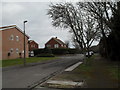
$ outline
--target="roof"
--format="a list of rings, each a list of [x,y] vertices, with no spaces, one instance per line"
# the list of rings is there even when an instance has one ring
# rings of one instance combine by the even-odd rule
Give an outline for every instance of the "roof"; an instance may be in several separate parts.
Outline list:
[[[51,40],[53,39],[54,40],[60,44],[64,44],[65,46],[65,43],[56,37],[55,39],[54,37],[50,39],[46,44]]]
[[[1,31],[13,28],[15,28],[23,34],[25,33],[19,28],[15,25],[9,25],[11,26],[6,26],[0,27],[0,30],[3,30]],[[30,37],[26,34],[26,35],[28,38]]]
[[[37,45],[38,43],[33,40],[29,40],[30,44],[31,42],[35,42]]]
[[[60,44],[66,44],[64,42],[57,38],[52,38]]]

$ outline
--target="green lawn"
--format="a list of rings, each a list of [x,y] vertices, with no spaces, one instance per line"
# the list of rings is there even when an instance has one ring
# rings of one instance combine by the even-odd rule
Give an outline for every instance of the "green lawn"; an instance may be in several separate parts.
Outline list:
[[[120,77],[120,70],[119,72],[120,68],[118,65],[118,63],[120,63],[120,62],[117,62],[118,61],[114,62],[114,63],[107,66],[107,69],[110,75],[114,80],[118,80]]]
[[[12,59],[10,60],[2,60],[2,67],[12,66],[17,65],[23,64],[24,59]],[[26,63],[33,63],[40,62],[48,60],[53,60],[58,58],[56,57],[29,57],[31,58],[26,58]],[[1,65],[0,64],[0,66],[1,66]]]
[[[84,78],[90,78],[91,74],[93,70],[93,67],[91,66],[92,64],[92,59],[96,58],[95,57],[95,56],[90,57],[92,58],[87,58],[84,60],[85,62],[77,67],[77,68],[70,72],[65,72],[61,74],[56,76],[53,78],[51,79],[55,80],[53,79],[57,80],[55,79],[60,80],[67,80],[70,81],[68,80],[72,81],[70,80],[75,81],[80,81]]]
[[[0,67],[2,67],[2,60],[0,60]]]
[[[89,78],[93,77],[93,75],[92,77],[93,73],[98,71],[99,72],[103,71],[103,73],[108,75],[110,78],[118,81],[118,79],[120,76],[120,72],[118,72],[120,68],[119,66],[118,68],[118,63],[120,62],[114,61],[109,61],[105,59],[101,58],[100,57],[100,61],[99,59],[97,60],[95,59],[99,56],[96,57],[95,55],[90,58],[87,58],[85,63],[83,64],[82,64],[73,71],[74,73],[78,72],[82,74],[79,76],[83,76],[85,78]]]
[[[77,74],[78,74],[78,77],[86,78],[86,79],[91,77],[94,67],[93,66],[93,59],[97,56],[93,56],[89,58],[87,58],[85,59],[83,63],[84,64],[79,65],[76,69],[72,71],[72,73]]]

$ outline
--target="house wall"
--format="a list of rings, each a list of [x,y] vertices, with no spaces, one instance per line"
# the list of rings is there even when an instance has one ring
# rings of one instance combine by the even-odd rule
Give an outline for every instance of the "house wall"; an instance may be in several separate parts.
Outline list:
[[[29,51],[36,49],[38,49],[38,44],[36,42],[32,41],[33,42],[29,42]]]
[[[0,31],[0,60],[2,60],[2,31]]]
[[[64,48],[60,45],[62,44],[60,44],[52,38],[52,39],[45,44],[45,47],[47,47],[47,45],[52,45],[48,48],[55,48],[54,45],[57,44],[58,44],[59,48]]]
[[[3,40],[2,47],[3,51],[2,49],[2,58],[3,60],[7,59],[11,59],[20,58],[19,52],[20,54],[21,52],[21,57],[25,56],[24,55],[23,51],[24,49],[24,34],[16,29],[17,28],[10,28],[12,29],[3,30],[2,33]],[[26,43],[26,57],[28,57],[28,39],[29,38],[25,37]],[[12,34],[14,36],[14,40],[11,40],[10,38]],[[16,41],[16,36],[20,37],[19,38],[19,41]],[[10,51],[11,49],[12,48],[13,48],[13,52]],[[18,49],[18,54],[16,51],[17,47]],[[10,52],[10,56],[8,56],[8,53]]]

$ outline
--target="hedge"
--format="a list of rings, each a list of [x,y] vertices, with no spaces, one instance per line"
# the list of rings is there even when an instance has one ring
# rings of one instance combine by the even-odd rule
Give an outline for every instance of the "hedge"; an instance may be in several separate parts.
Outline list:
[[[71,54],[77,54],[81,53],[81,51],[77,49],[63,48],[59,48],[51,49],[46,48],[42,49],[38,49],[34,50],[34,54],[35,56],[41,54],[51,54],[58,55]]]

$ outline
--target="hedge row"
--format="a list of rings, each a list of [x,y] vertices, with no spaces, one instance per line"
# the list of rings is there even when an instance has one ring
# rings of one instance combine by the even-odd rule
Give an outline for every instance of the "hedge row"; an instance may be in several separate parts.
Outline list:
[[[80,53],[80,50],[76,49],[71,49],[65,48],[61,48],[51,49],[45,48],[43,49],[38,49],[34,50],[34,54],[35,56],[39,54],[51,54],[58,55],[71,54],[76,54]]]

